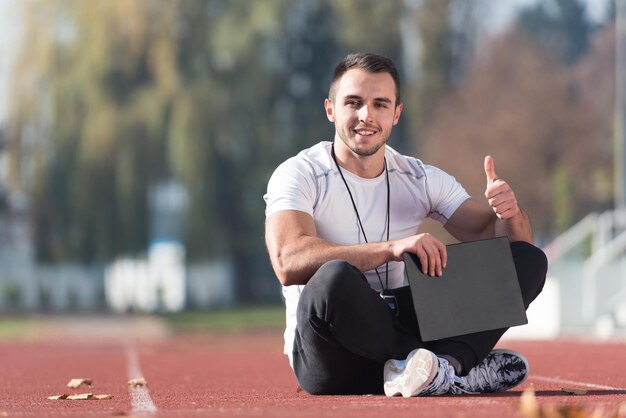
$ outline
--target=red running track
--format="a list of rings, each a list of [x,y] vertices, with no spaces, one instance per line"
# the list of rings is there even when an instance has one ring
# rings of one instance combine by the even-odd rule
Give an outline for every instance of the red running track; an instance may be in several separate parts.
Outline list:
[[[86,339],[50,337],[24,341],[0,342],[0,417],[103,417],[122,416],[195,417],[213,416],[222,417],[261,416],[274,417],[443,417],[518,417],[519,396],[525,388],[534,388],[540,405],[580,405],[590,411],[600,407],[608,414],[626,401],[626,341],[600,342],[579,340],[531,341],[508,341],[500,346],[522,351],[528,358],[532,368],[530,378],[518,388],[501,394],[428,398],[389,398],[382,396],[334,396],[314,397],[298,391],[286,358],[282,353],[282,334],[279,330],[244,334],[183,335],[137,338],[134,333]],[[112,394],[111,400],[51,401],[46,397],[65,392],[86,392]],[[64,387],[70,378],[92,377],[93,387],[73,390]],[[148,383],[147,388],[130,389],[127,385],[128,378],[144,377]],[[567,395],[561,387],[589,390],[586,395]]]

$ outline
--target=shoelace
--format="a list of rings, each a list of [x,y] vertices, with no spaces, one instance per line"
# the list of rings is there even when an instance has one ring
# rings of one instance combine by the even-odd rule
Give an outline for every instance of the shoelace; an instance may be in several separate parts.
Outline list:
[[[465,377],[465,387],[477,392],[482,392],[486,390],[491,391],[495,391],[499,389],[499,381],[498,376],[493,367],[489,367],[488,364],[482,363],[473,368],[469,375]]]
[[[466,384],[465,379],[457,376],[453,368],[445,358],[438,357],[439,365],[439,369],[437,375],[433,381],[419,396],[440,395],[449,393],[454,394],[471,394],[475,393],[463,388]]]

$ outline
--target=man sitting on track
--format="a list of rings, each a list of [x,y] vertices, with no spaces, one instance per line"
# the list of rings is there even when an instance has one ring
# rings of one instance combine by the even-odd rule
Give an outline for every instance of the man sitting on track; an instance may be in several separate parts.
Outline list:
[[[347,56],[336,67],[331,81],[328,99],[324,103],[327,117],[335,126],[334,141],[317,143],[280,165],[270,179],[266,196],[266,243],[274,270],[283,287],[287,313],[285,350],[300,386],[310,394],[355,394],[378,393],[407,396],[496,392],[511,388],[526,378],[529,366],[523,355],[507,350],[492,350],[506,329],[499,329],[428,342],[421,341],[408,287],[403,287],[403,251],[417,254],[425,273],[439,277],[446,265],[446,246],[430,234],[418,234],[418,228],[425,217],[435,218],[459,241],[468,241],[506,235],[509,239],[525,308],[542,290],[547,268],[545,254],[532,245],[532,233],[528,216],[518,205],[515,194],[505,181],[497,177],[492,157],[485,157],[487,203],[471,197],[453,177],[412,157],[401,155],[386,144],[402,112],[398,71],[392,61],[379,55],[362,53]],[[380,295],[396,299],[400,308],[397,316]]]

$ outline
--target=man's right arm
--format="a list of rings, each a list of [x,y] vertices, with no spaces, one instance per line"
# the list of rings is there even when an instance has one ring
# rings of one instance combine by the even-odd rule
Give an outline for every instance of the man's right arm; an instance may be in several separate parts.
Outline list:
[[[426,273],[432,276],[440,275],[446,261],[445,245],[428,234],[421,234],[394,241],[352,245],[341,245],[327,241],[318,237],[313,219],[309,214],[300,211],[288,210],[276,212],[267,219],[265,225],[265,239],[271,262],[277,277],[283,286],[305,284],[309,279],[325,262],[335,259],[345,260],[363,272],[373,269],[389,261],[401,261],[403,252],[408,251],[415,253],[419,256]]]

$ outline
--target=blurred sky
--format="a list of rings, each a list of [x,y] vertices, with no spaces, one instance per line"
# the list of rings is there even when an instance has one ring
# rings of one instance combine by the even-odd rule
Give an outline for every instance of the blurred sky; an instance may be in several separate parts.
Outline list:
[[[8,97],[7,85],[9,72],[11,63],[16,54],[20,30],[19,14],[15,11],[20,0],[0,0],[0,127],[3,123],[6,115],[6,105]],[[490,0],[492,17],[488,21],[491,31],[498,31],[506,27],[518,9],[541,0]],[[601,19],[604,15],[608,0],[585,0],[588,6],[588,11],[591,18],[595,20]]]

